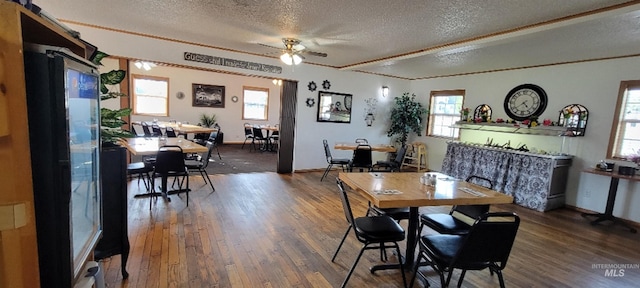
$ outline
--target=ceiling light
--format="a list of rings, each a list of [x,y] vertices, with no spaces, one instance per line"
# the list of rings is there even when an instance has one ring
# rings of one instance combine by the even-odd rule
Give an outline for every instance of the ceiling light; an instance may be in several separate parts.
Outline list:
[[[134,64],[138,69],[143,69],[147,71],[151,70],[154,67],[156,67],[156,64],[150,62],[142,61],[135,61]]]
[[[297,65],[301,63],[302,62],[302,58],[299,55],[291,53],[292,52],[284,52],[280,57],[281,61],[286,64],[289,65]]]

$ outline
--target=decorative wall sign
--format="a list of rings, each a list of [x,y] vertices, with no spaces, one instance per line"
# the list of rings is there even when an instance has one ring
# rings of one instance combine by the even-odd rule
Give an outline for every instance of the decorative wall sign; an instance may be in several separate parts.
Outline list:
[[[202,107],[225,108],[225,86],[221,86],[202,84],[196,84],[192,84],[193,92],[193,99],[192,106],[197,107]]]
[[[328,80],[324,80],[322,85],[324,90],[329,90],[331,86],[330,82]]]
[[[323,91],[319,91],[318,96],[318,109],[317,122],[351,123],[351,109],[346,107],[345,103],[351,103],[352,99],[352,94],[336,93]]]
[[[189,52],[184,52],[184,60],[196,62],[205,63],[222,66],[244,69],[271,73],[278,74],[282,74],[282,67],[278,66],[245,61],[241,60],[232,59],[213,56]]]
[[[315,104],[315,99],[313,98],[308,98],[307,97],[306,102],[307,107],[313,107]]]
[[[309,82],[308,87],[309,91],[313,91],[312,92],[316,90],[317,86],[315,82],[314,81],[310,81],[312,82]]]

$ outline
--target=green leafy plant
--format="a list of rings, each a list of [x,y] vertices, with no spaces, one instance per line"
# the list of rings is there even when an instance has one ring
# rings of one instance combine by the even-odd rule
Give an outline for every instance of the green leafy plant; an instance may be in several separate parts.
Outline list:
[[[127,138],[135,136],[130,132],[122,129],[122,126],[128,123],[121,118],[130,115],[132,110],[129,108],[124,108],[116,110],[105,108],[101,108],[100,114],[101,118],[100,124],[101,126],[101,141],[105,144],[115,144],[119,138]],[[119,84],[126,78],[126,71],[122,70],[111,70],[111,71],[100,74],[100,95],[101,101],[104,100],[123,97],[127,97],[127,95],[118,91],[113,91],[109,88]],[[102,66],[101,60],[109,55],[103,52],[99,51],[93,61],[93,63],[99,66]]]
[[[207,115],[206,113],[202,113],[200,117],[200,124],[205,127],[212,127],[216,122],[216,116],[215,114]]]
[[[420,103],[415,101],[415,94],[413,94],[405,93],[400,97],[395,97],[395,105],[392,109],[390,118],[391,124],[387,132],[388,137],[398,136],[395,141],[404,145],[406,144],[409,133],[413,132],[420,136],[421,136],[423,117],[428,111]]]

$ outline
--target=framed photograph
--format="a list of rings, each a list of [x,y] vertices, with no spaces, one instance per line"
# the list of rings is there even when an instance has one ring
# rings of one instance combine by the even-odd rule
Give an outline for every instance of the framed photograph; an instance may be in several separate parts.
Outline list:
[[[350,123],[351,119],[352,101],[352,95],[350,94],[339,93],[323,91],[318,91],[318,103],[317,122]]]
[[[192,106],[197,107],[202,107],[225,108],[225,86],[220,86],[204,84],[196,84],[192,84],[193,92],[193,99]]]

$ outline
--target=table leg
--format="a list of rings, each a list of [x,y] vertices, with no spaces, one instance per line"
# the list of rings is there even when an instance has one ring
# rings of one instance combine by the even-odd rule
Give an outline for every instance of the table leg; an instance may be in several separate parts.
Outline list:
[[[611,179],[605,212],[606,213],[582,213],[582,217],[592,216],[596,216],[597,218],[591,222],[592,225],[596,225],[601,222],[606,221],[611,221],[615,224],[619,224],[630,230],[631,233],[635,233],[638,231],[616,217],[612,214],[617,193],[617,189],[619,181],[619,178],[612,177]]]

